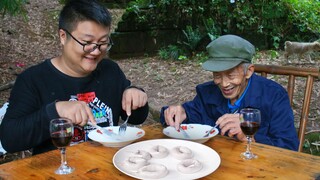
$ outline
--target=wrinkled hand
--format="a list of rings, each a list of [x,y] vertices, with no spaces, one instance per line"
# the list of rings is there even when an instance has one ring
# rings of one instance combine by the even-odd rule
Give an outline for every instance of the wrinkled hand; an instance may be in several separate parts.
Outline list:
[[[174,126],[177,131],[180,127],[180,124],[187,118],[185,110],[181,105],[177,105],[175,106],[170,106],[164,111],[164,115],[166,124],[170,126]]]
[[[147,94],[144,92],[136,88],[128,88],[130,89],[126,89],[123,93],[122,102],[122,109],[126,111],[127,115],[130,116],[132,110],[135,110],[141,107],[145,106],[145,105],[147,102]]]
[[[57,101],[55,107],[56,105],[56,109],[60,117],[64,117],[70,119],[73,123],[74,124],[82,126],[86,125],[89,119],[92,123],[96,124],[96,122],[91,110],[86,103],[87,102],[79,101]]]
[[[243,133],[240,126],[240,121],[239,114],[226,114],[222,116],[217,120],[216,124],[218,124],[221,130],[221,135],[224,135],[228,130],[228,134],[226,134],[230,137],[236,136],[240,141],[247,141],[246,137]]]

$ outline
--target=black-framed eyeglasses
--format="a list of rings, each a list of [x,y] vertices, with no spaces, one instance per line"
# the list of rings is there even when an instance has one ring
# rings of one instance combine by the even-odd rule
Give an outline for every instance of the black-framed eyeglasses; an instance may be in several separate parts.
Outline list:
[[[101,52],[105,51],[109,51],[111,48],[113,44],[113,42],[111,38],[111,37],[108,36],[109,42],[107,43],[103,43],[99,44],[95,43],[82,43],[74,37],[71,33],[64,29],[61,30],[63,30],[69,35],[78,43],[83,46],[83,51],[87,53],[93,52],[94,50],[98,48]]]

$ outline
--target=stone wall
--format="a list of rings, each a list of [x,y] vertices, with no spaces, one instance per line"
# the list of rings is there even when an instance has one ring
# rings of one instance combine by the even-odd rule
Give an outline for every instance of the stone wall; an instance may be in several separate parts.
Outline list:
[[[138,18],[137,18],[135,13],[131,12],[132,13],[125,12],[121,20],[118,24],[116,29],[111,35],[112,40],[114,41],[114,45],[110,51],[110,57],[114,59],[127,57],[148,55],[152,55],[156,54],[161,47],[167,46],[171,44],[176,44],[178,40],[182,35],[182,31],[178,28],[174,28],[169,22],[164,25],[159,25],[154,22],[150,22],[144,23],[138,22]]]
[[[108,9],[113,8],[125,8],[128,4],[130,1],[134,1],[132,0],[100,0],[100,2],[104,4]]]
[[[157,53],[160,48],[172,44],[176,44],[180,32],[176,30],[147,30],[143,31],[132,31],[114,32],[111,37],[115,43],[110,52],[110,57],[115,58],[119,58],[136,56],[149,55],[153,55]],[[156,31],[156,35],[152,34]]]

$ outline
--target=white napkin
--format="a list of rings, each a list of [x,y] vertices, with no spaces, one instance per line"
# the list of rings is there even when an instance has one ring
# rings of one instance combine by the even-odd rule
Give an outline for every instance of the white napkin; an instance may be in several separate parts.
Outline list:
[[[2,107],[0,110],[0,125],[5,114],[9,103],[7,101]],[[6,152],[3,148],[1,144],[1,140],[0,142],[0,155],[5,154],[6,154]]]

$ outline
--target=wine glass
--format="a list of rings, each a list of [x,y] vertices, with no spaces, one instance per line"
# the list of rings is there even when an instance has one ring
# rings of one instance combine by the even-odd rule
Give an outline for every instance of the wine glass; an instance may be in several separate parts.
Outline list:
[[[247,140],[247,144],[246,151],[242,153],[241,154],[240,156],[244,159],[254,159],[258,157],[257,155],[252,153],[251,150],[251,144],[253,135],[254,135],[260,126],[261,118],[260,110],[251,108],[245,108],[240,111],[240,126],[242,131],[246,136]]]
[[[61,154],[61,163],[60,167],[56,170],[55,171],[56,174],[69,174],[73,172],[75,168],[68,166],[66,158],[66,147],[70,145],[71,140],[73,136],[74,131],[72,121],[66,118],[58,118],[50,121],[50,133],[53,144],[60,150]]]

